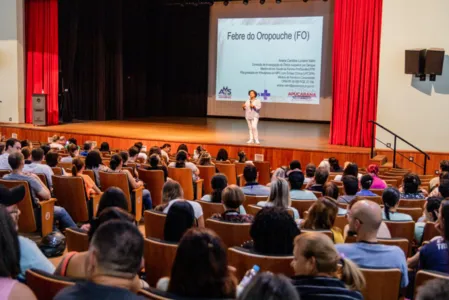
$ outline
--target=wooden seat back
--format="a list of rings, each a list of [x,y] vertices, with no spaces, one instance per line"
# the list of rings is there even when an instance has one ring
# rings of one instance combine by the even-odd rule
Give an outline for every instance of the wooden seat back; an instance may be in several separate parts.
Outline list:
[[[10,170],[2,170],[4,169],[0,170],[0,178],[1,178],[5,175],[10,174]]]
[[[71,170],[72,168],[72,163],[64,163],[58,162],[57,166],[63,168],[63,169],[67,169]]]
[[[220,214],[224,213],[225,210],[223,204],[221,203],[214,203],[206,201],[199,200],[195,201],[200,204],[202,208],[203,211],[203,215],[205,220],[209,218],[213,215],[217,213]]]
[[[438,231],[435,226],[437,224],[433,222],[427,222],[424,227],[423,233],[422,242],[427,241],[429,241],[435,237],[440,235],[439,231]],[[417,241],[420,242],[422,241]]]
[[[416,275],[415,280],[415,284],[414,299],[417,299],[417,294],[419,290],[420,287],[424,285],[427,281],[437,279],[441,279],[446,281],[447,283],[445,284],[449,284],[449,275],[444,273],[434,271],[424,270],[419,270]]]
[[[142,289],[137,292],[137,295],[144,297],[145,299],[158,300],[171,300],[176,299],[168,296],[159,295],[161,294],[164,294],[165,292],[150,287],[150,289]]]
[[[423,209],[421,208],[410,208],[398,207],[397,210],[398,213],[403,213],[411,216],[413,220],[413,221],[417,222],[420,217],[422,217],[423,213]]]
[[[146,238],[144,242],[144,256],[145,264],[146,280],[150,286],[155,287],[158,280],[163,277],[170,276],[171,271],[174,260],[175,259],[178,246],[177,244],[169,243],[156,239],[150,238]]]
[[[399,206],[397,207],[406,208],[419,208],[424,209],[424,204],[425,206],[426,200],[424,199],[400,199],[399,202]]]
[[[331,230],[317,230],[305,229],[301,228],[301,234],[309,232],[316,232],[321,233],[328,236],[333,242],[334,239],[333,234]]]
[[[164,238],[164,230],[166,218],[166,214],[152,210],[146,210],[144,213],[145,236],[145,237],[150,238],[154,238],[163,240]]]
[[[370,191],[379,196],[382,196],[383,194],[384,189],[370,189]]]
[[[245,167],[248,164],[244,163],[235,162],[235,167],[237,176],[243,174],[243,171]]]
[[[213,193],[212,192],[212,188],[211,183],[212,177],[216,174],[216,170],[215,166],[205,166],[197,165],[197,167],[200,171],[200,175],[203,180],[204,178],[203,190],[204,188],[204,193],[205,195]]]
[[[258,180],[259,184],[264,185],[266,185],[271,182],[270,165],[271,164],[267,161],[258,161],[260,162],[255,161],[253,162],[258,172]]]
[[[255,216],[257,216],[255,215],[265,207],[263,207],[255,205],[248,205],[247,210],[247,214]],[[287,209],[287,211],[290,216],[294,218],[294,213],[292,209]]]
[[[193,187],[192,170],[188,168],[178,168],[168,167],[168,169],[169,177],[174,180],[178,182],[181,186],[184,192],[184,199],[189,200],[194,200],[194,191]]]
[[[268,271],[273,273],[277,273],[284,274],[285,276],[292,277],[294,274],[292,266],[291,268],[291,263],[293,259],[293,256],[270,256],[257,254],[249,252],[241,248],[236,247],[228,248],[228,265],[232,266],[236,268],[236,275],[238,280],[241,280],[244,276],[247,270],[251,269],[254,265],[258,265],[260,268],[260,272]]]
[[[320,199],[319,198],[323,197],[323,196],[322,192],[316,191],[312,191],[316,197],[316,198]]]
[[[372,201],[380,205],[383,205],[382,197],[380,196],[358,196],[352,201],[367,200]]]
[[[165,183],[164,178],[164,172],[161,170],[146,170],[141,168],[138,170],[140,179],[145,183],[148,190],[150,191],[153,204],[153,207],[155,207],[162,203],[162,190]]]
[[[207,219],[205,223],[206,228],[210,228],[220,236],[224,243],[227,247],[240,246],[245,242],[251,240],[250,233],[251,223],[235,223],[227,222],[211,219]]]
[[[39,178],[44,184],[47,188],[50,188],[46,175],[42,173],[36,173],[36,174]]]
[[[334,222],[334,226],[341,229],[343,232],[344,230],[344,228],[348,223],[347,217],[344,215],[337,215]]]
[[[89,169],[85,169],[83,172],[83,174],[87,175],[91,178],[93,182],[96,182],[95,174],[94,171]]]
[[[415,222],[411,221],[384,221],[388,228],[390,232],[392,238],[404,238],[408,240],[410,244],[411,244],[414,238]]]
[[[365,278],[366,286],[362,292],[365,300],[395,300],[399,299],[399,294],[401,278],[402,275],[400,269],[372,269],[360,268]]]
[[[64,280],[64,277],[58,276],[54,276],[45,272],[32,269],[28,269],[26,272],[26,283],[28,287],[32,290],[38,300],[52,299],[63,289],[75,285],[75,282],[68,280]]]
[[[406,258],[408,257],[408,253],[410,245],[410,243],[407,239],[403,238],[392,238],[390,239],[378,239],[378,243],[385,245],[393,246],[397,246],[398,247],[403,251]]]
[[[219,172],[225,175],[226,175],[228,181],[228,185],[235,184],[237,184],[237,176],[236,171],[235,164],[216,163],[216,165],[215,165]]]
[[[291,202],[291,206],[297,209],[299,213],[301,218],[304,218],[304,212],[308,211],[311,206],[316,203],[317,200],[292,200]]]
[[[87,251],[89,247],[89,243],[88,234],[74,230],[70,228],[67,228],[65,232],[67,247],[67,251],[70,252],[74,251],[78,252],[82,252]]]
[[[262,201],[266,201],[268,198],[268,196],[257,196],[245,195],[245,200],[243,204],[244,207],[247,212],[247,210],[249,205],[255,205],[259,202]]]
[[[84,182],[82,177],[57,176],[53,175],[52,177],[53,185],[53,191],[55,196],[58,200],[58,204],[66,209],[69,214],[76,223],[89,221],[89,216],[87,203],[88,199],[85,188]]]
[[[63,175],[63,168],[57,167],[52,167],[53,174],[56,175]]]

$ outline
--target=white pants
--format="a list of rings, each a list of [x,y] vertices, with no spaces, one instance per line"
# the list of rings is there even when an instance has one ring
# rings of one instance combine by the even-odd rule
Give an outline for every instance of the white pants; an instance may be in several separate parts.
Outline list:
[[[247,120],[249,130],[250,140],[258,141],[258,131],[257,126],[259,118],[255,118],[251,120]]]

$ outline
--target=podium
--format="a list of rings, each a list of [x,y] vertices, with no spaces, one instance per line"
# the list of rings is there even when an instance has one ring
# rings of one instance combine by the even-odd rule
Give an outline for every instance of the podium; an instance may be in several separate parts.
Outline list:
[[[42,126],[48,125],[47,124],[47,120],[46,118],[47,114],[46,110],[47,110],[46,106],[47,96],[46,94],[33,94],[32,97],[32,115],[33,125]]]

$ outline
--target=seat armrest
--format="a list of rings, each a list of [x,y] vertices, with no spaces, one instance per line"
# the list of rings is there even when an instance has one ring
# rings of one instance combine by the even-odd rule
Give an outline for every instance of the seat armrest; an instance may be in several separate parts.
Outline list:
[[[56,200],[55,198],[52,198],[48,200],[39,201],[38,203],[40,207],[41,211],[41,235],[44,236],[52,232],[53,231],[54,217],[54,208]]]
[[[239,182],[239,186],[241,187],[245,186],[243,184],[243,174],[239,174],[238,176],[237,174],[238,182]]]
[[[142,185],[141,187],[134,189],[133,188],[134,198],[134,202],[135,200],[134,207],[135,208],[134,211],[136,223],[140,221],[142,217],[143,201],[143,192],[144,188]]]
[[[100,200],[103,193],[99,194],[90,195],[90,199],[92,202],[93,214],[92,218],[93,217],[94,219],[97,214],[98,209]]]
[[[199,179],[195,182],[196,184],[196,198],[195,200],[201,199],[202,197],[202,190],[204,179]]]

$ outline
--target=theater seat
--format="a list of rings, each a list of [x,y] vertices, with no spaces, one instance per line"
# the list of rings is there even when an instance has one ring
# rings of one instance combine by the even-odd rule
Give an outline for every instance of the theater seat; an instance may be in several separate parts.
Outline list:
[[[399,295],[401,279],[402,275],[400,269],[374,269],[360,268],[360,269],[364,276],[366,281],[366,286],[362,293],[365,300],[399,300]]]
[[[58,276],[39,270],[35,269],[30,269],[26,271],[26,283],[30,289],[34,292],[38,300],[42,300],[53,299],[59,291],[67,287],[75,285],[77,281],[68,277]]]

